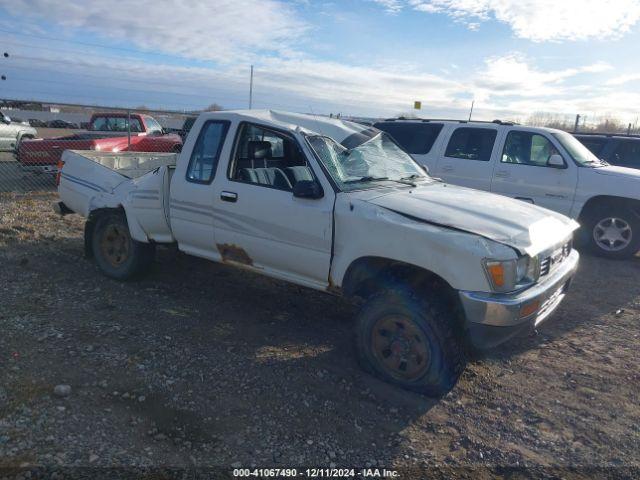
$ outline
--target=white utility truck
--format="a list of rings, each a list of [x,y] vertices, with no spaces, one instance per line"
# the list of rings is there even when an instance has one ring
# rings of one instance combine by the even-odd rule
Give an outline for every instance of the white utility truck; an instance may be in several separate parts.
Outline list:
[[[640,250],[640,170],[610,165],[596,157],[579,141],[569,133],[551,128],[530,127],[502,121],[476,122],[444,120],[389,119],[374,125],[390,134],[420,164],[427,167],[432,175],[454,184],[501,194],[550,209],[578,220],[581,225],[579,239],[595,253],[604,257],[618,259],[632,257]]]
[[[75,212],[86,217],[85,248],[107,276],[123,280],[143,271],[152,260],[156,244],[176,244],[184,253],[236,266],[329,293],[359,299],[361,306],[356,325],[356,347],[361,364],[369,372],[408,389],[438,396],[452,387],[463,368],[465,346],[491,347],[545,320],[563,299],[578,265],[578,253],[572,249],[572,234],[578,223],[557,213],[505,197],[450,185],[432,178],[383,131],[340,120],[281,112],[249,111],[202,113],[195,123],[180,154],[64,151],[59,174],[59,213]]]

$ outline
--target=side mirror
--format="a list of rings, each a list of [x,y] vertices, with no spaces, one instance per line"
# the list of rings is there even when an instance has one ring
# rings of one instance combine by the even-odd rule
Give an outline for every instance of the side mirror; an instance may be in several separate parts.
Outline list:
[[[11,123],[11,119],[10,117],[5,115],[2,119],[3,123],[9,124]]]
[[[566,168],[566,165],[561,155],[558,154],[554,154],[549,157],[547,164],[549,167],[556,168]]]
[[[428,166],[420,164],[421,167],[427,175],[431,175],[430,174]]]
[[[298,198],[317,199],[322,198],[324,195],[322,188],[318,182],[311,180],[303,180],[296,183],[293,188],[293,196]]]

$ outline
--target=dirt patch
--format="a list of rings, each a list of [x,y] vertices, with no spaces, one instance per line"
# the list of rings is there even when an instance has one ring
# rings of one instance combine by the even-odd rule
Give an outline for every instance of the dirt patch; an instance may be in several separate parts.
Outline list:
[[[51,211],[52,195],[8,195],[0,196],[0,326],[0,455],[5,465],[36,464],[60,467],[165,466],[181,467],[242,465],[249,467],[326,466],[435,467],[452,474],[480,477],[509,474],[506,469],[525,465],[537,469],[553,466],[577,468],[562,476],[586,477],[600,466],[599,476],[623,476],[640,463],[640,374],[637,367],[640,332],[640,259],[615,263],[583,255],[578,276],[557,314],[534,335],[521,338],[470,362],[457,385],[445,398],[435,401],[384,384],[363,373],[357,365],[351,342],[353,307],[339,298],[280,282],[239,269],[192,258],[167,248],[159,248],[157,261],[145,279],[124,284],[102,277],[93,263],[83,257],[82,219],[76,216],[58,217]],[[53,396],[54,385],[71,384],[73,393],[64,399]]]

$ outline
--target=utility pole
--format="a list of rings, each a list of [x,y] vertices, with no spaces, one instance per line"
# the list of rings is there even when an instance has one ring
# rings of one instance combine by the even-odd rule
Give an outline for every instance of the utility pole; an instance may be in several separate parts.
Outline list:
[[[574,128],[574,132],[578,132],[579,125],[579,121],[582,115],[578,114],[577,113]]]
[[[469,116],[469,121],[471,121],[474,105],[475,100],[472,100]]]
[[[252,109],[252,105],[253,87],[253,72],[254,68],[252,64],[250,70],[250,80],[249,99],[249,109]]]
[[[130,149],[131,143],[131,111],[129,110],[127,110],[127,134],[128,146]]]

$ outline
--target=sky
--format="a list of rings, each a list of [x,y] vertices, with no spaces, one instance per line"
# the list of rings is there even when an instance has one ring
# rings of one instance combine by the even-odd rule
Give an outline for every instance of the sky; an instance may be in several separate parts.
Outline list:
[[[248,107],[250,66],[254,65],[253,107],[306,112],[378,117],[408,114],[436,118],[466,118],[474,100],[474,119],[524,119],[541,111],[572,118],[578,113],[589,119],[610,115],[635,123],[640,113],[640,0],[244,0],[139,0],[103,1],[12,0],[0,3],[0,35],[4,57],[0,57],[0,98],[183,110],[200,109],[215,102],[227,109]],[[422,102],[422,110],[414,110],[414,101]]]

